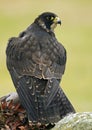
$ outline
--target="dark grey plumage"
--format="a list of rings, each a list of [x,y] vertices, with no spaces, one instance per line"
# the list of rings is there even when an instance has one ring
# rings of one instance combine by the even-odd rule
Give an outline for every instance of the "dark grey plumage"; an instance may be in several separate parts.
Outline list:
[[[35,123],[39,122],[43,124],[46,123],[54,123],[58,121],[64,116],[69,113],[74,112],[74,108],[73,107],[60,87],[59,84],[63,74],[64,74],[66,62],[66,51],[62,44],[59,43],[56,38],[53,30],[57,24],[60,24],[60,19],[55,14],[51,13],[43,13],[37,18],[36,19],[33,24],[32,24],[23,32],[17,37],[14,37],[10,39],[6,50],[7,60],[7,66],[9,71],[15,87],[19,96],[21,102],[28,114],[29,120]]]

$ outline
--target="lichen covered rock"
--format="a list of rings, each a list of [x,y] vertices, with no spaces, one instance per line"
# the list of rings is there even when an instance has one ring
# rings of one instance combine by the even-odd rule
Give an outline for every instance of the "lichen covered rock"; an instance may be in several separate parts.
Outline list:
[[[92,130],[92,112],[82,112],[80,113],[70,114],[65,117],[57,123],[55,127],[54,126],[53,130]]]

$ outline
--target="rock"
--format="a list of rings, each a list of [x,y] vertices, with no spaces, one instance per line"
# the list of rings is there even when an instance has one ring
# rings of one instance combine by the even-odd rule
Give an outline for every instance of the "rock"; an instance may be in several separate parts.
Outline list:
[[[92,112],[82,112],[80,113],[70,114],[65,117],[57,123],[56,122],[56,126],[51,130],[92,130]]]

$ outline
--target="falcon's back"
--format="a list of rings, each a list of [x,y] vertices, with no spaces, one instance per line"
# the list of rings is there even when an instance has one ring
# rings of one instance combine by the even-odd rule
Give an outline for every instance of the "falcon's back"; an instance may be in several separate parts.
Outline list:
[[[50,79],[55,77],[57,79],[61,79],[62,74],[64,73],[66,61],[66,52],[64,48],[56,39],[54,33],[48,33],[35,24],[32,24],[27,30],[21,33],[19,37],[15,37],[10,39],[6,52],[7,54],[7,63],[8,69],[10,68],[11,70],[11,66],[16,69],[17,73],[22,74],[26,74],[40,78]]]

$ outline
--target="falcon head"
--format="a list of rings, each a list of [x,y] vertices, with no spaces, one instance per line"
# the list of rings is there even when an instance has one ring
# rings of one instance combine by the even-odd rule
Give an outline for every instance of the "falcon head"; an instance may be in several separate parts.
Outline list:
[[[59,17],[55,14],[50,12],[46,12],[44,13],[43,13],[40,15],[35,19],[35,23],[36,23],[48,32],[53,31],[54,31],[54,30],[58,23],[59,24],[61,25],[61,21]]]

